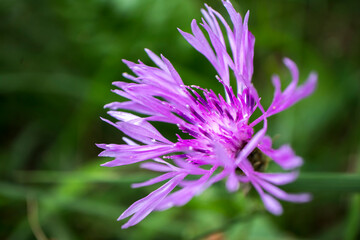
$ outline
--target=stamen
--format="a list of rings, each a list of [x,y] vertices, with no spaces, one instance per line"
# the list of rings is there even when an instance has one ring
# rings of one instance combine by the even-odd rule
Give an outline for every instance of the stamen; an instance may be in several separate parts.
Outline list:
[[[173,107],[173,111],[182,118],[186,121],[192,124],[195,124],[195,121],[179,110],[174,108]]]
[[[226,114],[230,120],[234,121],[233,117],[232,116],[227,109],[224,109],[224,110]]]
[[[201,121],[204,123],[206,122],[204,118],[197,113],[193,108],[189,106],[190,107],[188,107],[192,114],[196,117]]]
[[[204,106],[209,108],[209,106],[207,102],[199,95],[201,94],[198,94],[195,90],[191,89],[192,93],[196,96],[198,101],[203,105],[204,105]]]
[[[217,100],[211,99],[211,101],[214,105],[220,114],[223,115],[223,110],[216,101]]]
[[[208,152],[210,151],[197,148],[192,149],[195,151],[197,151],[203,153],[210,153]]]
[[[199,134],[196,132],[190,129],[183,126],[178,127],[181,129],[179,130],[181,130],[185,133],[187,133],[194,137],[199,137]]]
[[[208,138],[211,139],[212,138],[210,134],[201,128],[199,128],[199,131]]]

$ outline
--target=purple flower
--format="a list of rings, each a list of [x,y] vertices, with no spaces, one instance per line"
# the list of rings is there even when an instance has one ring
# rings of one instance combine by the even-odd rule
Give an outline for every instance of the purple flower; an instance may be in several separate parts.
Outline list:
[[[224,87],[225,97],[212,91],[195,86],[186,86],[173,66],[164,56],[158,56],[146,48],[145,50],[157,67],[148,66],[140,61],[136,63],[124,61],[136,76],[125,74],[123,75],[133,83],[121,82],[112,83],[119,89],[113,91],[129,100],[124,102],[114,102],[106,105],[110,110],[108,114],[119,121],[114,123],[103,118],[130,138],[124,138],[125,144],[98,144],[97,146],[104,149],[99,156],[112,157],[116,159],[105,163],[101,166],[113,167],[142,162],[141,167],[153,171],[160,172],[161,175],[142,183],[133,184],[132,187],[142,187],[166,181],[166,183],[145,197],[132,204],[119,218],[119,220],[132,216],[123,228],[135,225],[153,211],[166,209],[176,206],[182,206],[214,183],[226,178],[226,188],[232,192],[238,190],[241,183],[250,183],[259,194],[267,210],[278,216],[283,210],[277,199],[294,202],[306,202],[310,200],[310,194],[288,194],[276,186],[294,181],[299,173],[294,169],[302,165],[302,159],[294,154],[290,146],[286,145],[273,150],[270,137],[265,136],[268,117],[286,109],[313,92],[316,86],[317,76],[313,72],[302,86],[298,86],[298,70],[294,62],[286,58],[284,63],[292,75],[292,81],[282,92],[278,75],[272,78],[275,91],[273,100],[267,111],[263,108],[256,90],[251,83],[253,71],[253,62],[255,38],[248,30],[249,11],[242,20],[229,1],[222,1],[228,12],[232,23],[232,28],[219,13],[206,5],[206,10],[202,10],[203,17],[201,25],[208,35],[208,40],[194,19],[191,24],[193,35],[179,30],[182,35],[194,48],[205,56],[219,74],[215,77]],[[180,130],[188,136],[185,140],[178,135],[178,141],[174,143],[165,138],[156,128],[151,125],[152,121],[176,124]],[[264,173],[265,155],[285,170],[293,170],[285,173]],[[237,88],[235,92],[230,85],[230,70],[235,77]],[[261,111],[261,116],[253,121],[249,120],[255,110]],[[254,127],[261,123],[262,129],[254,133]],[[227,36],[224,38],[220,25],[224,27]],[[136,112],[146,117],[141,117],[126,111]],[[180,188],[174,192],[175,186]]]

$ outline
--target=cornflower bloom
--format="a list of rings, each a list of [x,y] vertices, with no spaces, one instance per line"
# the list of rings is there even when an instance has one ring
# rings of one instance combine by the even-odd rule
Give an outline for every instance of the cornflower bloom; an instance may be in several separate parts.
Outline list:
[[[241,183],[250,183],[260,195],[266,209],[273,214],[280,215],[283,210],[277,199],[300,203],[310,201],[310,195],[305,193],[299,194],[288,194],[276,186],[293,182],[299,174],[295,169],[302,165],[302,159],[294,154],[290,146],[285,145],[273,150],[271,138],[265,135],[267,128],[267,118],[286,109],[313,92],[316,86],[317,74],[311,73],[303,85],[297,87],[299,74],[295,63],[286,57],[283,62],[290,71],[292,78],[291,83],[282,92],[279,77],[275,75],[272,80],[275,90],[273,101],[265,112],[257,92],[252,83],[254,48],[255,38],[248,29],[249,11],[243,20],[229,1],[222,1],[230,16],[232,28],[218,12],[205,4],[206,10],[202,10],[203,17],[201,25],[208,35],[208,40],[194,19],[191,24],[192,34],[179,30],[183,37],[212,64],[218,74],[216,78],[224,87],[225,97],[212,91],[195,86],[186,86],[173,66],[164,56],[158,56],[146,48],[145,50],[157,67],[148,66],[141,62],[135,63],[124,60],[125,64],[134,72],[135,76],[124,73],[124,77],[133,82],[113,82],[118,89],[112,91],[130,101],[114,102],[106,105],[110,110],[108,114],[119,121],[114,123],[103,118],[130,138],[122,138],[127,144],[97,144],[104,150],[98,155],[116,158],[101,165],[108,167],[120,166],[142,162],[141,167],[150,170],[163,173],[161,175],[142,183],[132,184],[134,188],[146,186],[165,181],[166,183],[145,197],[135,202],[120,216],[118,220],[133,216],[122,227],[127,228],[138,223],[153,211],[165,210],[174,206],[182,206],[216,182],[226,178],[226,188],[231,192],[237,191]],[[177,135],[177,142],[172,142],[165,138],[156,128],[151,125],[152,121],[176,124],[181,131],[190,137],[185,139]],[[292,170],[285,173],[264,173],[264,160],[265,154],[285,170]],[[237,86],[235,93],[230,84],[230,70],[235,77]],[[248,120],[257,108],[261,112],[261,116],[253,121]],[[261,129],[255,133],[254,126],[261,123]],[[137,112],[147,117],[141,117],[125,111]],[[224,37],[221,25],[226,33],[227,41]]]

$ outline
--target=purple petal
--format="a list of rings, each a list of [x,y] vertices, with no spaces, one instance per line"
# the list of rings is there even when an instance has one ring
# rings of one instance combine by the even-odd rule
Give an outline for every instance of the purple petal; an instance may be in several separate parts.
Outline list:
[[[209,45],[206,39],[198,27],[196,23],[196,20],[193,20],[192,25],[192,29],[196,31],[198,36],[194,36],[179,29],[178,29],[180,33],[194,48],[205,56],[209,61],[212,65],[216,65],[216,59],[215,55],[213,51]]]
[[[284,63],[290,71],[292,78],[292,80],[288,87],[287,87],[283,93],[283,95],[287,97],[293,93],[297,85],[299,78],[299,73],[298,69],[296,65],[292,60],[288,58],[284,58],[283,63],[284,61]]]
[[[179,169],[173,166],[168,163],[166,163],[167,165],[156,163],[149,162],[145,162],[140,165],[140,167],[146,169],[159,172],[166,172],[178,170]]]
[[[234,192],[238,190],[240,185],[237,177],[234,171],[230,171],[232,172],[230,173],[226,182],[226,186],[227,188],[230,192]]]
[[[280,215],[283,213],[283,209],[280,203],[276,199],[269,195],[265,193],[264,192],[256,181],[252,181],[252,184],[259,194],[263,202],[266,209],[271,213],[275,215]]]
[[[259,184],[269,193],[278,198],[285,201],[301,203],[308,202],[311,200],[311,195],[307,193],[297,194],[289,194],[277,187],[271,184],[264,181],[259,180]]]
[[[137,119],[140,119],[140,117],[130,113],[118,111],[108,111],[107,113],[111,116],[117,119],[118,120],[126,122]]]
[[[166,59],[162,54],[161,57],[163,61],[171,75],[173,80],[175,80],[173,81],[179,85],[183,85],[183,81],[181,79],[179,75],[173,66],[168,59]]]
[[[258,147],[262,152],[271,158],[284,169],[287,170],[293,169],[298,167],[302,165],[303,161],[301,157],[296,156],[294,152],[290,146],[288,145],[284,145],[282,146],[278,149],[272,149],[271,144],[272,146],[271,140],[269,137],[265,137],[262,143],[259,144]]]
[[[231,159],[226,151],[222,145],[216,142],[213,143],[214,147],[214,153],[219,162],[226,168],[226,167],[230,167],[234,166],[234,164],[233,159]]]
[[[162,61],[160,57],[159,57],[150,50],[145,48],[145,50],[148,55],[155,64],[159,67],[164,70],[167,68],[163,61]]]
[[[135,183],[131,185],[132,187],[133,188],[137,188],[152,185],[156,183],[164,181],[177,175],[179,174],[176,172],[169,172],[167,173],[166,173],[157,177],[151,179],[141,183]]]
[[[296,180],[299,174],[297,171],[293,171],[295,172],[283,173],[264,173],[256,172],[256,176],[257,175],[261,178],[267,181],[277,185],[284,185],[292,182]]]
[[[163,200],[156,208],[156,210],[161,211],[165,210],[174,206],[181,206],[185,204],[191,200],[194,196],[199,194],[203,191],[209,186],[206,184],[209,178],[212,174],[215,169],[214,167],[213,169],[209,171],[205,174],[199,179],[191,182],[191,184],[187,184],[187,186],[171,194],[164,199]]]
[[[110,167],[126,165],[143,161],[167,154],[176,151],[173,146],[169,145],[149,145],[141,146],[119,145],[115,146],[111,145],[106,145],[107,149],[100,153],[99,156],[115,157],[115,160],[110,161],[100,165],[103,166]]]
[[[128,102],[115,102],[108,104],[105,105],[104,108],[108,108],[112,110],[123,109],[145,114],[151,115],[155,113],[149,108],[137,103],[130,101],[126,101]]]
[[[184,174],[180,174],[175,177],[162,186],[145,197],[132,204],[129,208],[122,213],[118,220],[121,220],[130,216],[133,215],[127,223],[122,226],[122,228],[127,228],[136,224],[146,217],[147,215],[151,213],[161,200],[165,198],[176,186],[185,176]]]
[[[240,154],[237,158],[235,162],[237,165],[251,153],[258,145],[262,139],[265,135],[267,128],[267,121],[268,120],[264,119],[264,125],[263,129],[262,129],[255,134],[252,138],[242,150]]]
[[[114,126],[123,132],[130,137],[147,144],[153,144],[154,142],[153,138],[154,139],[164,143],[171,144],[173,143],[171,142],[162,136],[151,124],[140,118],[133,121],[127,122],[121,122],[113,123],[107,119],[101,118],[104,121]],[[138,125],[143,125],[141,126]]]
[[[283,209],[280,203],[276,199],[269,195],[264,193],[261,197],[264,203],[264,205],[269,212],[275,215],[281,215],[283,213]]]
[[[284,60],[285,65],[289,68],[292,76],[292,81],[289,85],[285,90],[285,91],[281,93],[280,86],[280,81],[277,75],[273,77],[273,84],[275,87],[274,99],[267,112],[267,116],[271,116],[288,108],[300,100],[308,96],[315,90],[317,83],[317,76],[315,73],[311,73],[307,80],[304,84],[299,87],[297,87],[298,80],[299,76],[298,69],[295,63],[286,57]]]
[[[315,73],[311,73],[307,80],[304,84],[297,88],[294,94],[291,99],[290,103],[290,106],[297,102],[298,101],[308,96],[313,93],[317,85],[317,74]]]

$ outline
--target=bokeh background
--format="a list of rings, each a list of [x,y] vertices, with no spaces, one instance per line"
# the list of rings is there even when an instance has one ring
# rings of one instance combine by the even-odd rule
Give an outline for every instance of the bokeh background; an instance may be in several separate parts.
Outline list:
[[[291,77],[282,63],[282,57],[290,57],[298,64],[303,82],[311,70],[317,70],[319,77],[319,86],[314,94],[283,113],[271,118],[268,133],[275,138],[276,146],[288,142],[305,161],[300,180],[284,188],[289,191],[311,191],[315,199],[311,203],[300,205],[284,203],[285,213],[278,218],[264,211],[258,196],[251,191],[245,195],[240,191],[234,194],[227,193],[222,183],[215,185],[183,207],[150,214],[146,219],[134,227],[123,231],[116,219],[131,203],[147,194],[155,188],[131,189],[130,183],[144,180],[154,175],[135,166],[112,168],[99,167],[107,159],[96,157],[100,150],[95,147],[95,143],[121,143],[122,133],[98,119],[107,115],[102,105],[121,99],[110,91],[112,82],[122,80],[122,72],[128,71],[122,62],[123,58],[134,61],[140,58],[146,63],[150,63],[143,49],[148,48],[169,58],[186,83],[219,90],[219,86],[214,79],[215,72],[209,63],[182,38],[176,27],[189,31],[192,18],[199,20],[204,1],[196,0],[0,0],[0,7],[0,155],[1,159],[0,202],[0,239],[250,239],[360,239],[360,163],[360,97],[360,22],[359,17],[360,1],[300,0],[251,0],[232,1],[236,9],[243,15],[250,9],[250,28],[256,38],[253,81],[266,105],[271,102],[273,90],[270,79],[273,73],[279,74],[285,86]],[[227,14],[219,0],[208,0],[208,4],[222,13]],[[165,136],[174,139],[174,127],[160,126]]]

